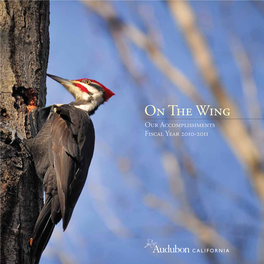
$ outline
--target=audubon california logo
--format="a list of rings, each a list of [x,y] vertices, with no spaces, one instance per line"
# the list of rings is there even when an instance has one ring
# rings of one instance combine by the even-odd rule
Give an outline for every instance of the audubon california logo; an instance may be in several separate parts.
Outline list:
[[[191,249],[187,247],[177,247],[176,243],[172,248],[170,245],[167,245],[167,247],[159,247],[156,241],[155,243],[153,239],[148,239],[146,245],[145,244],[144,248],[150,248],[152,251],[152,253],[184,253],[182,254],[191,253],[230,253],[229,249],[227,248],[193,248]]]

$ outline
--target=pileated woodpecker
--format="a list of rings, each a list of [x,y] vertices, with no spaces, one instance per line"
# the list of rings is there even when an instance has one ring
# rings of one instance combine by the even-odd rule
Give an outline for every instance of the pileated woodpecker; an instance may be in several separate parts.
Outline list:
[[[52,75],[46,74],[51,78],[62,84],[74,97],[76,101],[69,103],[71,104],[54,105],[37,110],[37,124],[39,131],[37,135],[32,139],[27,140],[27,144],[32,154],[37,174],[42,181],[45,192],[45,202],[36,222],[30,244],[32,246],[33,258],[33,263],[38,263],[42,253],[48,242],[55,226],[62,218],[64,232],[67,227],[73,212],[75,205],[84,186],[90,164],[93,156],[95,136],[93,124],[90,117],[98,107],[115,94],[96,80],[88,79],[68,80]]]

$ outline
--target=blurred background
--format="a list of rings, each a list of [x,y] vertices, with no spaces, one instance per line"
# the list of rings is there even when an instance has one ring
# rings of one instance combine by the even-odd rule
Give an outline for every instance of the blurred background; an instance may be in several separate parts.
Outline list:
[[[99,81],[117,94],[100,108],[92,118],[96,133],[95,152],[85,187],[78,202],[66,232],[62,233],[61,222],[57,226],[40,263],[84,264],[89,263],[97,264],[172,263],[184,264],[231,263],[264,263],[264,240],[263,217],[264,191],[264,140],[263,125],[264,103],[264,1],[61,1],[51,1],[50,14],[50,42],[49,73],[68,79],[91,78]],[[209,104],[215,107],[231,107],[231,118],[172,118],[168,116],[148,118],[143,110],[150,104],[160,108],[172,104],[195,109],[195,104]],[[191,128],[185,127],[169,130],[181,132],[208,132],[208,137],[145,137],[145,131],[165,131],[165,129],[146,129],[145,122],[188,124],[215,124],[215,128]],[[58,103],[69,103],[74,99],[57,83],[48,78],[47,105]],[[149,238],[160,247],[190,248],[190,254],[156,254],[151,247],[145,247]],[[192,249],[199,250],[208,248],[228,249],[230,253],[193,253]]]

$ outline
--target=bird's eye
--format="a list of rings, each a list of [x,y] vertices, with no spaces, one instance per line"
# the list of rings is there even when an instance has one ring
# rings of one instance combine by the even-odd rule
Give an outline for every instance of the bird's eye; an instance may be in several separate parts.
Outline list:
[[[86,79],[82,80],[83,83],[90,84],[92,82],[88,79]]]

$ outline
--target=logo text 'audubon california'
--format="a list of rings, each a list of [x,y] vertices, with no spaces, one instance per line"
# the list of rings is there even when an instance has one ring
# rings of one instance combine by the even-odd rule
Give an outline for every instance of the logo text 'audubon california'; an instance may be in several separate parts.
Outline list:
[[[150,247],[152,249],[152,253],[184,253],[182,254],[191,253],[228,253],[230,252],[228,248],[193,248],[191,249],[187,247],[177,247],[177,245],[174,245],[174,247],[172,247],[169,245],[166,247],[159,247],[157,244],[157,242],[153,242],[153,240],[152,239],[148,239],[147,243],[144,248]]]

